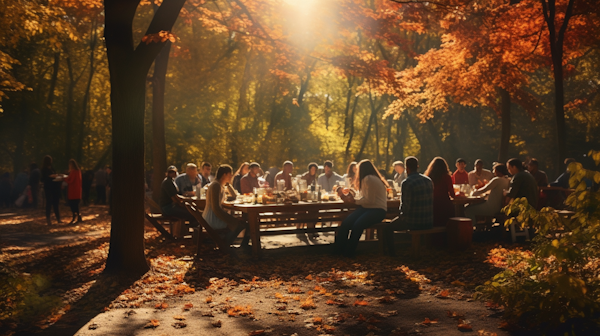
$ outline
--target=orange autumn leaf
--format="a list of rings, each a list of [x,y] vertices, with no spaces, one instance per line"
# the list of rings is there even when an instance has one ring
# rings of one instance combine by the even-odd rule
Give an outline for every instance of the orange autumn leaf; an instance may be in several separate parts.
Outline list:
[[[158,303],[155,305],[155,309],[166,309],[168,306],[168,304],[163,302],[164,303]]]
[[[310,295],[306,300],[302,301],[301,300],[300,308],[307,310],[310,309],[315,309],[316,307],[316,303],[315,305],[314,301]]]
[[[186,317],[182,315],[177,315],[173,316],[174,319],[179,320],[181,321],[186,319]]]
[[[207,303],[211,303],[212,301],[212,296],[208,296],[208,298],[207,296],[205,300],[206,302]]]
[[[256,331],[251,331],[249,334],[249,336],[254,336],[261,335],[265,333],[265,330],[254,330]]]
[[[186,311],[191,309],[192,307],[193,309],[193,304],[190,302],[186,303],[185,302],[183,309],[183,310],[187,310]]]
[[[472,331],[472,326],[470,324],[464,323],[460,323],[462,324],[458,324],[458,329],[461,331]]]
[[[447,298],[449,296],[449,292],[448,290],[445,290],[441,291],[438,295],[438,297],[443,298]]]
[[[365,322],[366,320],[366,318],[361,314],[359,314],[358,318],[357,316],[357,321],[361,322]]]
[[[353,305],[356,306],[367,306],[370,304],[367,301],[363,300],[356,300]]]
[[[152,319],[143,327],[146,328],[155,328],[159,326],[160,324],[160,322],[158,320]]]
[[[437,319],[430,320],[429,318],[425,318],[425,319],[421,324],[426,326],[430,326],[429,325],[437,323]]]

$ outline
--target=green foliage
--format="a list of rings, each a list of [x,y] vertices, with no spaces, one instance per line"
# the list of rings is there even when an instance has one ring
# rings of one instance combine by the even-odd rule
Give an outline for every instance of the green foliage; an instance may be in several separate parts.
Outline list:
[[[597,186],[600,181],[600,172],[583,169],[580,163],[571,163],[568,168],[570,172],[570,185],[575,191],[567,197],[566,204],[574,210],[575,215],[568,219],[563,218],[551,208],[545,208],[538,212],[526,202],[526,198],[518,199],[504,209],[505,214],[513,217],[504,224],[509,226],[514,220],[524,226],[524,222],[538,231],[532,245],[532,254],[513,252],[508,256],[506,269],[478,288],[478,296],[504,306],[506,318],[512,321],[526,324],[530,327],[540,327],[546,331],[561,325],[568,326],[578,321],[596,321],[600,310],[600,197]],[[586,189],[585,179],[593,180],[596,184],[591,190]],[[590,153],[597,165],[600,161],[600,153]]]
[[[26,324],[36,322],[42,317],[47,316],[61,304],[60,298],[52,295],[44,295],[43,292],[50,287],[50,281],[45,277],[41,275],[17,274],[8,270],[0,268],[0,326],[11,323],[15,323]]]

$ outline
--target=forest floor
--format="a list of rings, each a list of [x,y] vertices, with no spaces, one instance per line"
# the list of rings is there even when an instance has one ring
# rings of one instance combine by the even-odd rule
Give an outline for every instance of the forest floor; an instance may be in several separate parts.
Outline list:
[[[42,210],[17,210],[0,212],[0,275],[9,277],[3,290],[13,290],[13,294],[0,293],[10,298],[3,308],[12,308],[12,315],[0,314],[0,334],[35,335],[302,335],[457,335],[465,332],[477,335],[504,335],[521,333],[502,321],[502,308],[471,298],[475,288],[503,269],[506,253],[505,242],[476,242],[468,251],[458,252],[433,249],[418,259],[412,258],[405,247],[395,259],[378,254],[376,243],[361,243],[357,259],[342,259],[328,255],[333,235],[322,234],[317,237],[287,235],[263,238],[264,256],[257,260],[239,250],[229,257],[214,251],[206,243],[199,259],[194,259],[195,248],[190,239],[172,242],[163,239],[149,226],[146,235],[146,252],[153,269],[139,279],[113,279],[102,274],[108,250],[110,219],[105,206],[83,207],[84,223],[77,225],[57,224],[47,226]],[[509,245],[509,249],[523,249],[518,245]],[[68,207],[62,207],[63,214],[69,215]]]

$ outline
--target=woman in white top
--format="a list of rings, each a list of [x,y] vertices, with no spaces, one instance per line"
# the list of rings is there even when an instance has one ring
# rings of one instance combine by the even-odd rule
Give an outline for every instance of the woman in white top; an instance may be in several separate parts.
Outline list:
[[[508,177],[509,173],[505,164],[498,164],[494,166],[494,173],[495,177],[489,181],[486,185],[481,188],[474,191],[473,195],[475,196],[480,195],[489,191],[490,193],[488,198],[485,203],[470,205],[465,208],[465,215],[472,219],[473,225],[476,225],[476,216],[492,216],[500,212],[504,204],[504,190],[508,190],[510,186],[510,181]]]
[[[222,205],[225,199],[223,189],[231,181],[233,173],[231,165],[222,165],[217,169],[216,179],[208,186],[205,209],[204,208],[203,217],[206,221],[213,229],[218,230],[228,229],[223,233],[223,237],[227,243],[231,244],[243,229],[247,229],[247,223],[243,222],[232,216],[223,210]],[[244,238],[242,242],[242,246],[248,245],[249,237],[249,230],[246,230]]]
[[[345,219],[338,230],[335,240],[334,246],[336,254],[341,254],[348,257],[353,257],[355,253],[360,238],[364,230],[380,222],[385,218],[387,210],[387,182],[383,178],[370,160],[362,160],[358,165],[358,177],[357,186],[361,196],[356,199],[350,194],[344,195],[340,187],[337,191],[344,202],[357,205],[356,210]]]

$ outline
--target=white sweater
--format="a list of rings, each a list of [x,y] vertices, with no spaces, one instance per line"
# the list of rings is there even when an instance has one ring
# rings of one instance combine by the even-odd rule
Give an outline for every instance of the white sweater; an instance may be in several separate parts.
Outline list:
[[[364,208],[378,208],[383,209],[387,211],[387,191],[386,187],[381,180],[377,177],[373,175],[367,175],[362,181],[361,189],[360,191],[361,197],[356,200],[356,204],[360,205]]]

